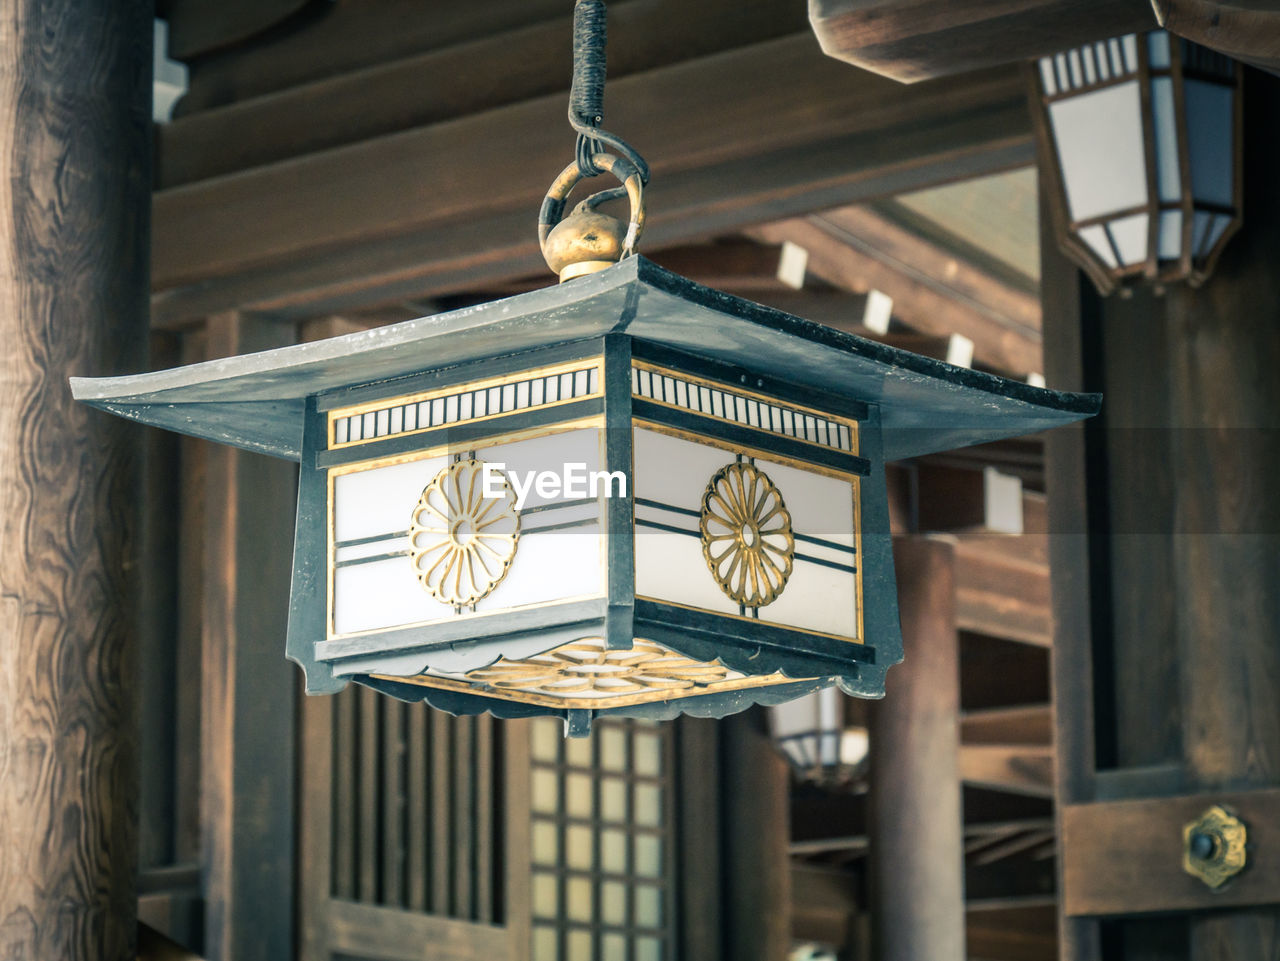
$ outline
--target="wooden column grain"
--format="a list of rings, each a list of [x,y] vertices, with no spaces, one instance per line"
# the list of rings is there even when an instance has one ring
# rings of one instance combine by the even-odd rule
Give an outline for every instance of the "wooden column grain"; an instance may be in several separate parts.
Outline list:
[[[869,714],[871,744],[869,850],[871,917],[875,956],[882,961],[961,961],[966,957],[962,810],[958,760],[959,671],[953,546],[943,539],[896,538],[894,546],[905,660],[887,673],[885,699],[872,705]]]
[[[722,720],[720,730],[721,807],[722,813],[721,846],[723,889],[722,913],[723,957],[740,961],[784,961],[791,947],[791,876],[789,852],[789,770],[785,761],[770,742],[763,710],[757,708]]]
[[[1280,246],[1280,187],[1274,174],[1280,158],[1280,79],[1250,69],[1246,94],[1245,226],[1227,248],[1215,276],[1202,290],[1171,290],[1168,299],[1170,412],[1175,425],[1172,467],[1179,479],[1173,550],[1177,604],[1175,626],[1181,677],[1182,748],[1185,780],[1190,788],[1210,791],[1280,786],[1280,502],[1275,496],[1280,457],[1280,281],[1275,258]],[[1189,956],[1197,961],[1234,961],[1280,957],[1280,890],[1274,907],[1192,916]]]
[[[294,464],[211,444],[206,450],[204,508],[203,680],[201,802],[206,910],[205,956],[211,961],[273,961],[293,955],[296,695],[301,678],[284,657],[298,471]],[[230,356],[292,343],[293,328],[237,314],[211,316],[206,325],[210,357]]]
[[[1102,603],[1095,590],[1098,538],[1089,531],[1088,453],[1098,428],[1093,420],[1048,432],[1045,438],[1045,455],[1052,620],[1051,672],[1055,779],[1055,819],[1067,804],[1094,799],[1096,748],[1094,713],[1094,607]],[[1052,233],[1046,176],[1040,174],[1040,200],[1042,325],[1046,382],[1056,390],[1095,390],[1092,368],[1086,361],[1082,304],[1096,305],[1096,293],[1083,287],[1084,277],[1058,250]],[[1062,961],[1098,961],[1101,952],[1099,924],[1094,920],[1066,917],[1059,904],[1059,951]],[[1062,891],[1061,859],[1055,859]]]
[[[71,402],[67,376],[123,374],[145,366],[149,248],[151,4],[113,0],[35,3],[30,0],[2,0],[0,7],[0,428],[0,957],[68,961],[121,961],[135,957],[138,805],[134,613],[140,429]]]
[[[1062,870],[1063,901],[1095,915],[1182,910],[1153,921],[1126,918],[1111,927],[1107,953],[1128,959],[1231,961],[1280,956],[1280,893],[1271,907],[1228,907],[1253,902],[1244,879],[1225,897],[1195,886],[1157,902],[1105,896],[1140,859],[1154,866],[1143,877],[1150,896],[1160,865],[1178,864],[1189,795],[1195,807],[1280,785],[1280,644],[1280,509],[1273,493],[1280,464],[1280,282],[1273,265],[1280,242],[1280,190],[1273,173],[1280,159],[1280,79],[1249,71],[1246,80],[1245,228],[1231,241],[1208,284],[1099,300],[1083,287],[1074,313],[1053,308],[1055,288],[1045,287],[1045,346],[1083,341],[1081,380],[1048,378],[1052,388],[1103,390],[1104,417],[1083,431],[1096,442],[1073,446],[1066,431],[1047,445],[1050,506],[1054,512],[1055,676],[1060,805],[1117,798],[1116,813],[1150,803],[1166,824],[1144,817],[1151,836],[1141,844],[1132,830],[1124,839],[1141,849],[1118,859],[1110,876],[1100,867]],[[1089,920],[1065,918],[1063,961],[1091,961],[1098,953],[1097,924]],[[1253,816],[1258,835],[1267,834],[1265,818]]]

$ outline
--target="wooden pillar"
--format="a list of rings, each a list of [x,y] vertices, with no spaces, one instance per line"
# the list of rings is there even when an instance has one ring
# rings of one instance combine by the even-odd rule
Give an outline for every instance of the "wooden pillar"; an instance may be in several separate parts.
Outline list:
[[[963,878],[963,826],[958,761],[959,672],[953,546],[942,539],[912,537],[895,539],[894,549],[905,660],[887,673],[885,699],[870,705],[870,889],[874,956],[881,961],[961,961],[966,956]]]
[[[1073,432],[1055,431],[1047,445],[1055,615],[1054,659],[1060,807],[1098,801],[1193,795],[1207,806],[1217,793],[1280,785],[1280,596],[1280,505],[1273,493],[1280,464],[1280,286],[1274,263],[1280,244],[1280,79],[1250,71],[1246,79],[1245,226],[1230,242],[1213,277],[1200,290],[1179,284],[1162,295],[1140,288],[1130,297],[1098,298],[1047,242],[1044,254],[1046,373],[1051,388],[1101,390],[1105,395],[1102,418]],[[1200,909],[1147,921],[1124,918],[1106,931],[1107,954],[1128,959],[1223,961],[1276,956],[1280,949],[1280,907],[1222,910],[1220,896],[1201,889]],[[1094,961],[1104,953],[1097,922],[1082,916],[1063,918],[1063,961]],[[1180,862],[1181,838],[1176,823],[1145,856],[1154,865]],[[1063,871],[1063,905],[1093,880]]]
[[[720,847],[724,877],[723,957],[741,961],[785,961],[791,947],[791,880],[789,850],[789,768],[770,741],[763,709],[757,708],[722,720],[720,733],[723,827]]]
[[[148,299],[152,5],[124,0],[37,3],[3,0],[0,4],[0,400],[0,957],[70,961],[123,961],[134,956],[137,805],[136,665],[131,628],[140,429],[72,402],[67,376],[132,373],[145,365]]]
[[[1280,501],[1277,497],[1280,452],[1280,210],[1280,79],[1250,70],[1246,104],[1245,227],[1228,248],[1216,276],[1201,290],[1176,289],[1166,297],[1170,415],[1174,426],[1172,467],[1177,493],[1172,543],[1177,648],[1180,668],[1181,748],[1187,787],[1204,791],[1280,786]],[[1192,916],[1189,956],[1196,961],[1224,961],[1280,957],[1280,890],[1273,907]]]
[[[211,961],[272,961],[293,956],[296,698],[302,675],[284,656],[296,504],[297,467],[292,463],[212,444],[206,449],[204,498],[205,566],[203,606],[202,711],[203,761],[201,791],[206,919],[205,956]],[[211,317],[206,325],[210,357],[230,356],[282,346],[293,341],[291,327],[234,313]]]

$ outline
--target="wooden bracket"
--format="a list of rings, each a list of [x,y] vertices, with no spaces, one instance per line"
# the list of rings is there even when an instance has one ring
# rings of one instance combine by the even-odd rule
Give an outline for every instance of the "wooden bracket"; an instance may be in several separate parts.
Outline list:
[[[1280,788],[1235,793],[1189,795],[1155,799],[1113,801],[1065,806],[1061,814],[1062,896],[1066,916],[1115,916],[1167,911],[1183,911],[1280,904]],[[1249,862],[1244,872],[1214,891],[1183,869],[1183,828],[1212,804],[1220,804],[1234,811],[1249,830]]]

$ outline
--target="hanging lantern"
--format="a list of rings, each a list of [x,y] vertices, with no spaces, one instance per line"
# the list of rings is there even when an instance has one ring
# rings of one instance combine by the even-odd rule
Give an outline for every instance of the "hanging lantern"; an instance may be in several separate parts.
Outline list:
[[[1160,30],[1096,42],[1039,59],[1033,72],[1032,111],[1042,164],[1047,173],[1055,232],[1063,252],[1083,268],[1104,295],[1129,281],[1204,283],[1226,243],[1241,223],[1241,66],[1228,57]]]
[[[579,135],[576,161],[556,179],[543,204],[539,233],[547,263],[569,283],[487,304],[315,343],[137,376],[71,381],[75,398],[120,416],[299,462],[299,497],[286,654],[304,669],[307,693],[333,693],[353,682],[457,714],[562,716],[570,734],[584,735],[597,714],[723,716],[756,703],[775,704],[833,685],[858,696],[881,697],[886,669],[901,659],[884,462],[1051,428],[1096,413],[1098,397],[1048,391],[899,351],[699,286],[633,255],[643,227],[647,165],[627,143],[599,128],[603,74],[603,3],[581,0],[575,12],[576,64],[571,122]],[[622,185],[591,195],[563,218],[568,193],[580,179],[608,172]],[[595,208],[625,195],[632,208],[626,225]]]
[[[352,681],[455,713],[559,714],[580,734],[595,714],[722,716],[758,702],[777,703],[837,682],[850,695],[881,696],[885,669],[901,659],[884,462],[1046,429],[1096,413],[1097,396],[1057,393],[896,350],[693,284],[637,256],[558,287],[367,332],[149,374],[71,381],[76,399],[135,420],[300,462],[300,484],[287,654],[304,668],[308,693],[334,693]]]

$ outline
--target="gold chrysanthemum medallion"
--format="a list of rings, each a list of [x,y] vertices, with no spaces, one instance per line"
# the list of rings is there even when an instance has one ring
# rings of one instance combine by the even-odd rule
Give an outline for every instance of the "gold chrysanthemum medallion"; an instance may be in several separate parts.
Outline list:
[[[424,490],[412,512],[409,533],[411,563],[421,586],[439,602],[457,607],[475,604],[494,590],[506,575],[517,550],[520,528],[515,495],[505,475],[495,471],[502,478],[498,496],[486,496],[485,482],[486,468],[494,470],[479,459],[460,460],[440,470]]]
[[[710,479],[703,497],[700,528],[704,558],[712,575],[725,594],[741,606],[756,608],[770,604],[780,595],[792,571],[794,548],[791,517],[785,506],[781,493],[766,474],[748,462],[735,462],[720,469]]]

